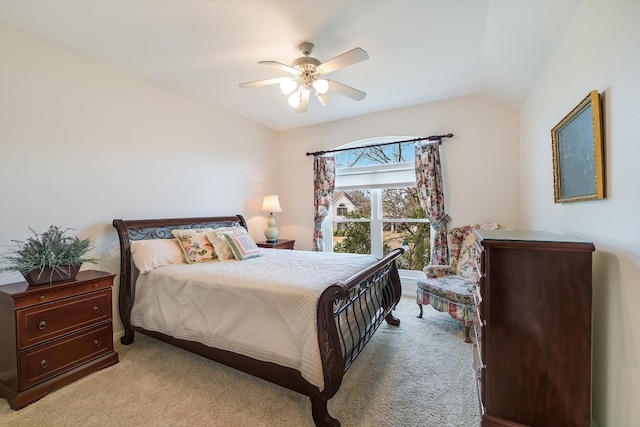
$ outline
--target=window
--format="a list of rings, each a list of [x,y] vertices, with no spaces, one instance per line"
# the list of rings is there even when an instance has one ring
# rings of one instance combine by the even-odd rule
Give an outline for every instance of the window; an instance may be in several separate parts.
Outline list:
[[[404,247],[405,253],[398,260],[398,265],[401,269],[420,270],[429,262],[430,242],[430,225],[419,202],[415,186],[414,153],[413,142],[366,148],[340,152],[336,156],[336,181],[333,216],[326,221],[332,224],[333,240],[325,239],[328,251],[372,254],[381,257],[397,247]],[[352,144],[352,146],[385,143],[385,139],[375,139]],[[411,138],[406,137],[393,137],[386,140],[393,141]]]

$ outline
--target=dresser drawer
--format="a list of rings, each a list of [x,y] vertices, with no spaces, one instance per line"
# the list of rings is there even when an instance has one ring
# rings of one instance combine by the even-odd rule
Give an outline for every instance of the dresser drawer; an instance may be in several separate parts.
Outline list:
[[[485,322],[483,321],[479,311],[479,307],[476,307],[474,311],[474,316],[473,320],[474,328],[474,332],[476,340],[477,345],[482,349],[482,337],[484,333]],[[479,353],[482,355],[482,352]]]
[[[34,347],[19,353],[20,388],[23,389],[44,381],[97,357],[102,354],[107,353],[113,350],[112,323],[108,323],[92,329],[65,337],[43,345]]]
[[[83,295],[33,307],[17,311],[18,333],[18,349],[22,349],[93,325],[102,321],[110,320],[112,307],[111,302],[111,288],[100,292]]]
[[[480,354],[481,351],[479,347],[474,343],[473,355],[474,359],[474,364],[475,378],[477,386],[481,410],[481,414],[484,414],[484,379],[483,379],[485,367]]]

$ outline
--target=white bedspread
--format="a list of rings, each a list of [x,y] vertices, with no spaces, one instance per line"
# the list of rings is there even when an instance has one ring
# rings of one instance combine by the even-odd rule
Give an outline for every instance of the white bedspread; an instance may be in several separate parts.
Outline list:
[[[316,309],[319,296],[328,285],[348,278],[378,260],[370,255],[338,254],[272,249],[262,249],[262,256],[241,261],[218,261],[196,264],[178,264],[161,267],[139,277],[136,283],[135,300],[130,320],[133,325],[175,337],[242,354],[260,360],[275,363],[298,370],[305,379],[322,390],[324,385],[316,327]]]

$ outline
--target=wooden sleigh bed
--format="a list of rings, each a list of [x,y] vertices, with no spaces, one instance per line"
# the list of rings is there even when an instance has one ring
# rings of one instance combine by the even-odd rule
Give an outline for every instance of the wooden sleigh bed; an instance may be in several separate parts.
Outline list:
[[[346,372],[383,321],[398,327],[401,322],[391,314],[401,295],[400,281],[395,259],[404,251],[396,249],[383,258],[336,283],[328,284],[318,299],[315,313],[317,337],[324,387],[319,387],[303,377],[299,370],[272,362],[268,362],[234,352],[208,346],[196,341],[177,338],[155,331],[132,325],[131,316],[135,298],[135,283],[138,272],[132,261],[131,242],[139,240],[158,239],[172,239],[172,229],[213,228],[239,226],[248,227],[242,215],[213,217],[133,220],[114,219],[113,224],[119,236],[121,254],[120,258],[119,311],[124,330],[121,342],[126,345],[131,344],[136,331],[300,393],[310,397],[313,420],[316,426],[340,426],[339,422],[328,413],[327,402],[337,393]]]

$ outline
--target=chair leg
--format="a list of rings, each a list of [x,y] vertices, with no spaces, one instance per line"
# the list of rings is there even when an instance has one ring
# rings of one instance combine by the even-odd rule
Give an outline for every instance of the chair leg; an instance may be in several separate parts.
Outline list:
[[[422,318],[423,316],[423,309],[422,304],[418,304],[419,308],[420,312],[419,310],[419,316],[418,314],[417,318]]]
[[[470,337],[470,324],[469,322],[465,322],[465,342],[468,343],[472,343],[472,341]]]

